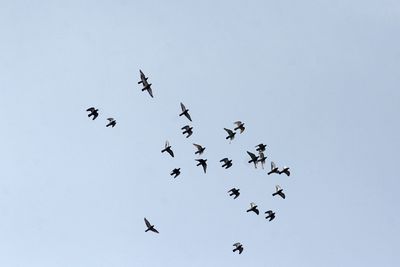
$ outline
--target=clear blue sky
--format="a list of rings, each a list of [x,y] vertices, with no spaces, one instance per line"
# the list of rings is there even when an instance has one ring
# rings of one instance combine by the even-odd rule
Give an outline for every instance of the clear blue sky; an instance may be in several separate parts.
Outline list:
[[[0,266],[15,267],[186,266],[333,266],[400,266],[399,178],[397,171],[400,129],[400,2],[392,0],[360,1],[121,1],[0,1],[0,111],[2,115],[0,161]],[[268,144],[268,160],[291,167],[292,177],[266,176],[266,170],[256,170],[249,164],[246,152],[261,142]],[[188,121],[179,115],[181,100],[189,108],[193,119],[194,135],[187,140],[179,129]],[[209,168],[206,176],[195,163],[193,142],[205,145]],[[260,216],[245,213],[250,202],[256,202],[262,211],[274,209],[278,217],[270,224]],[[225,140],[224,127],[232,128],[235,120],[246,122],[246,131],[230,144]],[[155,98],[151,99],[138,85],[139,69],[144,71],[153,85]],[[85,111],[90,105],[100,109],[100,116],[95,122],[88,119]],[[159,152],[168,138],[175,151],[175,159]],[[276,183],[284,188],[287,198],[283,200],[271,197]],[[154,224],[161,234],[145,233],[144,216]],[[227,170],[222,169],[218,161],[225,157],[233,158],[234,166]],[[225,192],[234,186],[241,189],[241,196],[233,201]],[[232,244],[239,241],[246,249],[242,255],[232,253]],[[104,128],[108,116],[118,119],[115,129]],[[168,174],[174,167],[181,167],[182,173],[175,181]]]

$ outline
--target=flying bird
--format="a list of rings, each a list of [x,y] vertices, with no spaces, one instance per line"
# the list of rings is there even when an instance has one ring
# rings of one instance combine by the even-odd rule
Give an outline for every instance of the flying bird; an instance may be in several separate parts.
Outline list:
[[[179,116],[185,115],[189,120],[189,121],[193,121],[192,120],[189,113],[188,114],[189,109],[186,109],[186,108],[182,102],[179,104],[181,105],[182,113],[179,114]]]
[[[278,195],[284,199],[285,199],[285,194],[283,193],[283,189],[279,187],[281,186],[277,185],[276,186],[276,192],[271,195],[274,196]]]
[[[260,162],[263,169],[264,169],[264,165],[267,158],[264,154],[263,152],[259,152],[259,157],[258,162]]]
[[[287,176],[290,176],[290,169],[289,171],[290,168],[285,166],[280,172],[279,170],[279,174],[285,173]]]
[[[240,130],[240,133],[243,133],[244,129],[245,131],[244,123],[242,123],[241,121],[237,121],[233,123],[237,125],[238,126],[234,128],[235,131]]]
[[[232,188],[232,189],[228,191],[229,195],[230,196],[234,196],[234,200],[235,199],[240,195],[240,189]]]
[[[143,84],[143,86],[142,91],[143,91],[147,90],[150,96],[153,98],[153,95],[151,87],[152,84],[149,84],[147,81],[148,77],[146,77],[144,73],[140,70],[140,78],[141,80],[137,83],[139,84]]]
[[[198,164],[195,166],[200,166],[200,164],[203,168],[205,174],[206,173],[207,165],[206,161],[208,160],[206,159],[196,159],[197,162],[198,160]]]
[[[107,127],[112,126],[112,129],[116,124],[116,120],[113,118],[108,118],[106,119],[110,122],[105,126]]]
[[[258,148],[256,150],[260,152],[264,152],[266,148],[266,145],[265,145],[261,143],[255,147]]]
[[[165,146],[165,147],[162,151],[161,149],[161,153],[168,152],[173,158],[174,156],[174,154],[171,148],[171,146],[170,146],[168,141],[166,141]]]
[[[269,215],[265,217],[265,219],[269,219],[269,221],[272,221],[275,217],[275,212],[271,211],[273,210],[269,210],[264,213]]]
[[[258,160],[259,157],[252,153],[248,151],[247,152],[248,154],[251,158],[250,162],[249,160],[248,163],[252,163],[252,162],[254,163],[254,167],[257,168],[257,164]]]
[[[92,120],[94,120],[98,117],[99,113],[98,115],[98,109],[93,108],[95,107],[91,107],[89,108],[85,111],[90,112],[88,115],[89,119],[92,115],[93,116]]]
[[[186,138],[190,137],[193,133],[193,127],[188,126],[190,125],[186,125],[180,129],[185,131],[182,132],[182,134],[187,134]]]
[[[258,215],[259,215],[259,210],[256,208],[258,207],[255,203],[251,202],[253,203],[250,203],[250,209],[247,210],[247,212],[253,211],[254,212]]]
[[[197,154],[202,155],[203,151],[204,153],[205,147],[202,147],[201,145],[193,143],[193,144],[197,149],[198,150],[194,153]]]
[[[233,249],[233,252],[239,251],[239,255],[240,254],[243,252],[243,247],[241,243],[238,242],[232,245],[236,247]]]
[[[224,158],[220,160],[220,162],[224,162],[225,163],[221,166],[224,167],[226,168],[224,169],[227,169],[231,167],[232,165],[232,160],[229,160],[228,158]]]
[[[175,170],[174,168],[170,174],[172,177],[174,174],[174,178],[175,178],[180,175],[181,171],[180,173],[180,168],[175,168]]]
[[[231,142],[233,140],[236,133],[237,132],[233,132],[232,130],[225,128],[223,129],[228,133],[228,137],[227,135],[226,139],[230,139]]]
[[[145,223],[147,227],[148,228],[144,231],[146,232],[151,231],[156,233],[160,233],[154,228],[154,225],[151,225],[149,221],[145,218],[144,219]]]
[[[268,176],[269,175],[273,173],[279,173],[278,166],[277,168],[274,162],[271,162],[271,170],[272,171],[268,172]]]

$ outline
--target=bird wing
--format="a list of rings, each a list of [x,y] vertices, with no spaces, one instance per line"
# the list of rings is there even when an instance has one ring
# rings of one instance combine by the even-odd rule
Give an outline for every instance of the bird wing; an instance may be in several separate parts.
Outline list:
[[[238,247],[239,253],[240,255],[243,251],[243,247],[241,245],[240,247]]]
[[[276,191],[279,191],[281,188],[279,185],[276,185]]]
[[[225,164],[228,160],[229,162],[228,158],[224,158],[220,160],[220,162],[224,162]]]
[[[202,164],[204,172],[205,173],[206,173],[207,165],[207,163],[205,162],[203,163]]]
[[[108,122],[109,120],[111,122],[116,120],[113,118],[107,118]]]
[[[285,199],[285,195],[281,190],[278,194],[284,199]]]
[[[237,121],[233,123],[236,124],[238,126],[242,125],[242,122],[241,121]]]
[[[241,245],[241,243],[237,242],[238,243],[235,243],[232,245],[237,247]]]
[[[149,94],[152,98],[154,97],[153,94],[151,87],[149,86],[147,89],[147,90]]]
[[[225,128],[223,129],[230,135],[234,134],[233,133],[233,131],[229,129]]]
[[[151,226],[150,222],[145,218],[144,219],[145,223],[148,228],[152,227]]]
[[[180,103],[182,111],[185,112],[186,111],[186,107],[185,106],[182,102]]]
[[[252,202],[250,204],[251,209],[252,208],[255,206],[256,206],[256,204]]]
[[[158,230],[153,227],[154,228],[149,229],[152,231],[156,233],[159,233]]]
[[[183,129],[188,130],[190,127],[187,125],[186,125],[180,129],[185,130]]]
[[[199,150],[203,149],[202,148],[202,146],[198,144],[193,143],[194,146]]]
[[[187,112],[184,114],[191,122],[192,120],[190,114]]]
[[[256,208],[255,207],[254,211],[258,216],[259,214],[259,210]]]
[[[256,161],[257,159],[256,155],[248,151],[247,152],[249,156],[250,156],[252,160]]]
[[[274,162],[271,162],[271,170],[275,169],[276,167]]]
[[[269,210],[264,213],[270,215],[271,215],[272,211],[273,210]]]
[[[174,156],[174,154],[172,150],[170,149],[168,149],[167,151],[173,158]]]
[[[93,107],[89,108],[85,111],[94,111],[96,109]]]

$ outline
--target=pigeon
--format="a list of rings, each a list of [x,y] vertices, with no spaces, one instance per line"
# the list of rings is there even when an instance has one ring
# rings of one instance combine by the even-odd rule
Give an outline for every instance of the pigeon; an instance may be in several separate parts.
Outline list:
[[[179,116],[185,115],[189,120],[189,121],[193,121],[192,120],[189,113],[188,114],[189,109],[186,109],[186,108],[182,102],[179,104],[181,105],[182,113],[179,114]]]
[[[112,126],[112,129],[116,124],[116,120],[113,118],[108,118],[106,119],[110,122],[105,126],[107,127]]]
[[[227,135],[226,139],[230,139],[231,142],[233,140],[236,133],[237,132],[233,132],[232,130],[225,128],[223,129],[228,133],[228,137]]]
[[[241,121],[237,121],[233,123],[237,125],[238,126],[234,128],[235,132],[237,130],[240,130],[240,134],[243,133],[244,129],[245,131],[244,123],[241,122]]]
[[[174,178],[175,178],[180,175],[181,171],[180,173],[180,168],[175,168],[175,170],[174,168],[170,174],[172,177],[174,174]]]
[[[182,132],[182,134],[187,134],[186,138],[190,137],[193,133],[192,129],[194,128],[189,126],[190,125],[185,125],[185,126],[180,129],[185,131]]]
[[[285,199],[285,194],[283,193],[283,189],[281,189],[279,185],[276,185],[276,192],[271,195],[273,196],[278,195],[284,199]]]
[[[145,223],[147,227],[148,228],[144,231],[146,232],[151,231],[156,233],[160,233],[154,228],[154,225],[151,225],[149,221],[145,218],[144,219]]]
[[[168,141],[166,141],[165,146],[165,147],[162,151],[161,149],[161,153],[168,152],[173,158],[174,156],[174,154],[171,148],[171,146],[170,146]]]
[[[229,160],[228,158],[224,158],[220,160],[220,162],[224,162],[225,163],[221,166],[224,167],[226,168],[224,169],[227,169],[231,167],[232,165],[232,160]]]
[[[228,191],[229,195],[229,196],[233,196],[234,194],[234,199],[236,199],[240,194],[240,189],[232,188],[232,189]]]
[[[199,154],[200,155],[204,152],[205,148],[206,147],[202,147],[201,145],[193,143],[193,145],[197,148],[197,152],[196,150],[195,154]]]
[[[261,143],[255,147],[258,148],[256,150],[260,152],[264,152],[266,148],[266,145],[265,145]]]
[[[92,120],[94,120],[98,117],[99,113],[98,115],[98,109],[96,109],[93,107],[89,108],[85,111],[91,112],[88,114],[89,119],[92,115],[93,116]]]
[[[265,217],[265,219],[269,219],[269,221],[272,221],[275,217],[275,212],[271,211],[273,210],[269,210],[264,213],[269,215]]]
[[[151,87],[152,84],[150,84],[147,82],[148,76],[147,78],[141,70],[140,71],[140,79],[142,80],[137,83],[139,84],[143,84],[143,86],[142,91],[143,91],[147,90],[150,96],[153,98],[153,95]]]
[[[250,162],[249,160],[248,163],[252,163],[253,161],[255,168],[257,168],[257,164],[258,160],[259,157],[252,153],[248,151],[247,152],[248,154],[251,158]]]
[[[279,170],[279,174],[285,173],[287,176],[290,176],[290,169],[289,171],[290,168],[285,166],[280,172]]]
[[[247,210],[247,212],[253,211],[254,212],[258,215],[259,215],[259,210],[256,208],[258,207],[255,203],[251,202],[253,203],[250,203],[250,209]]]
[[[206,161],[208,160],[206,159],[196,159],[197,162],[198,160],[198,164],[195,166],[199,166],[202,165],[204,172],[205,173],[206,173],[207,165]]]
[[[239,251],[239,255],[240,254],[243,252],[243,247],[241,243],[238,242],[232,245],[236,247],[233,249],[233,252]]]
[[[263,169],[264,169],[264,165],[267,158],[264,154],[263,152],[259,152],[259,157],[258,162],[260,162]]]
[[[269,175],[273,173],[279,173],[278,166],[277,168],[274,162],[271,162],[271,170],[272,171],[268,172],[268,176]]]

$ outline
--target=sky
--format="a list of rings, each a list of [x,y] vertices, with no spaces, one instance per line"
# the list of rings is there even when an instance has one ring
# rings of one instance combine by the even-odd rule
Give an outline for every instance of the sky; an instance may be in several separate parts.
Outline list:
[[[399,160],[400,112],[400,2],[392,0],[336,1],[209,1],[3,1],[0,6],[0,111],[2,115],[0,161],[0,266],[16,267],[79,266],[305,266],[400,266],[400,225],[397,165]],[[266,143],[268,160],[291,168],[292,176],[267,175],[267,169],[253,169],[246,151],[254,151],[258,143]],[[207,175],[196,167],[193,143],[204,144],[208,166]],[[229,143],[223,128],[233,128],[236,120],[244,121],[246,130]],[[251,202],[255,202],[262,213],[270,209],[276,212],[276,220],[269,222],[261,215],[245,213]],[[154,99],[139,89],[139,69],[143,70],[152,84]],[[145,233],[144,216],[157,227],[161,234]],[[193,123],[179,116],[181,101],[189,108]],[[100,116],[92,122],[84,110],[93,106],[99,109]],[[186,140],[179,129],[187,124],[194,126],[194,134]],[[272,197],[276,183],[282,186],[286,195],[286,200]],[[168,139],[176,155],[172,158],[160,152]],[[218,161],[225,157],[233,159],[233,166],[225,171]],[[241,196],[234,201],[226,192],[233,187],[240,188]],[[234,242],[241,242],[246,250],[240,255],[232,252]],[[174,180],[169,174],[174,167],[181,167],[182,174]],[[108,116],[118,120],[115,128],[105,128]]]

